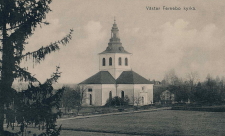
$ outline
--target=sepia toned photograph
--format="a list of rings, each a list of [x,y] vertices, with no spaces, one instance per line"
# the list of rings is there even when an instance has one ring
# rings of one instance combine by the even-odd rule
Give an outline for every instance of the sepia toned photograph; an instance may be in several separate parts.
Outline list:
[[[63,0],[0,0],[0,97],[0,136],[225,136],[225,131],[225,34],[225,4],[223,0]]]

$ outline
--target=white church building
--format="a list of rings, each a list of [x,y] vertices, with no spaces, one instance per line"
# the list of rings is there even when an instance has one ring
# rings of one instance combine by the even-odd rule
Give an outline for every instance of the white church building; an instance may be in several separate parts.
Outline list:
[[[111,37],[109,41],[108,46],[105,51],[99,53],[99,72],[80,83],[80,84],[86,88],[85,97],[85,104],[88,105],[102,106],[105,105],[107,100],[116,96],[123,98],[127,95],[130,100],[130,104],[134,103],[132,100],[135,98],[141,98],[140,105],[147,105],[153,103],[153,85],[151,82],[132,70],[131,65],[131,53],[127,52],[121,44],[119,34],[119,30],[115,21],[111,30]]]

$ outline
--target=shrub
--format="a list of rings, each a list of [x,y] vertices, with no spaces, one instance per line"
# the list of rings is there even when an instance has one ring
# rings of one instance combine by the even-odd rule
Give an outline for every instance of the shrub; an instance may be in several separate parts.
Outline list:
[[[119,98],[121,97],[116,96],[112,98],[107,100],[105,106],[125,106],[129,104],[129,99],[127,95],[123,98]]]

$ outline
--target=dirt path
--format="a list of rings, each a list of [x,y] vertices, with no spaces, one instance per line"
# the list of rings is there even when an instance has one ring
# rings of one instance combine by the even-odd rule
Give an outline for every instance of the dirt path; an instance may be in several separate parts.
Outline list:
[[[168,110],[172,108],[170,107],[162,107],[164,108],[159,108],[147,110],[132,111],[130,112],[119,112],[113,113],[99,114],[84,116],[78,116],[70,118],[61,118],[56,121],[60,121],[67,120],[76,119],[80,119],[89,118],[98,117],[105,116],[116,115],[127,114],[138,113],[145,112],[149,112],[163,110]]]

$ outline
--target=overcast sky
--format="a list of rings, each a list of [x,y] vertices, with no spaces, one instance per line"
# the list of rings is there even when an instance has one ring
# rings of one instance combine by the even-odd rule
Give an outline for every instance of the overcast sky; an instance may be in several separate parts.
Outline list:
[[[138,73],[148,79],[162,80],[167,71],[174,69],[179,77],[185,78],[186,73],[197,72],[200,80],[204,80],[209,72],[215,78],[218,74],[220,77],[225,76],[225,0],[53,0],[51,7],[53,11],[48,14],[46,20],[51,24],[35,30],[35,34],[28,40],[29,44],[25,50],[32,51],[55,41],[60,39],[68,33],[72,27],[74,30],[72,41],[66,46],[62,47],[60,51],[50,55],[41,63],[32,68],[31,61],[24,64],[30,66],[29,71],[36,75],[36,77],[42,81],[49,77],[54,70],[56,65],[60,65],[62,76],[59,81],[61,83],[78,83],[93,75],[99,71],[99,58],[98,54],[106,49],[109,41],[112,24],[115,16],[119,31],[122,44],[127,51],[132,53],[132,70]],[[182,10],[163,10],[163,6],[170,7],[180,7]],[[145,6],[154,7],[160,7],[160,10],[147,10]],[[195,7],[196,10],[184,10],[183,7]]]

